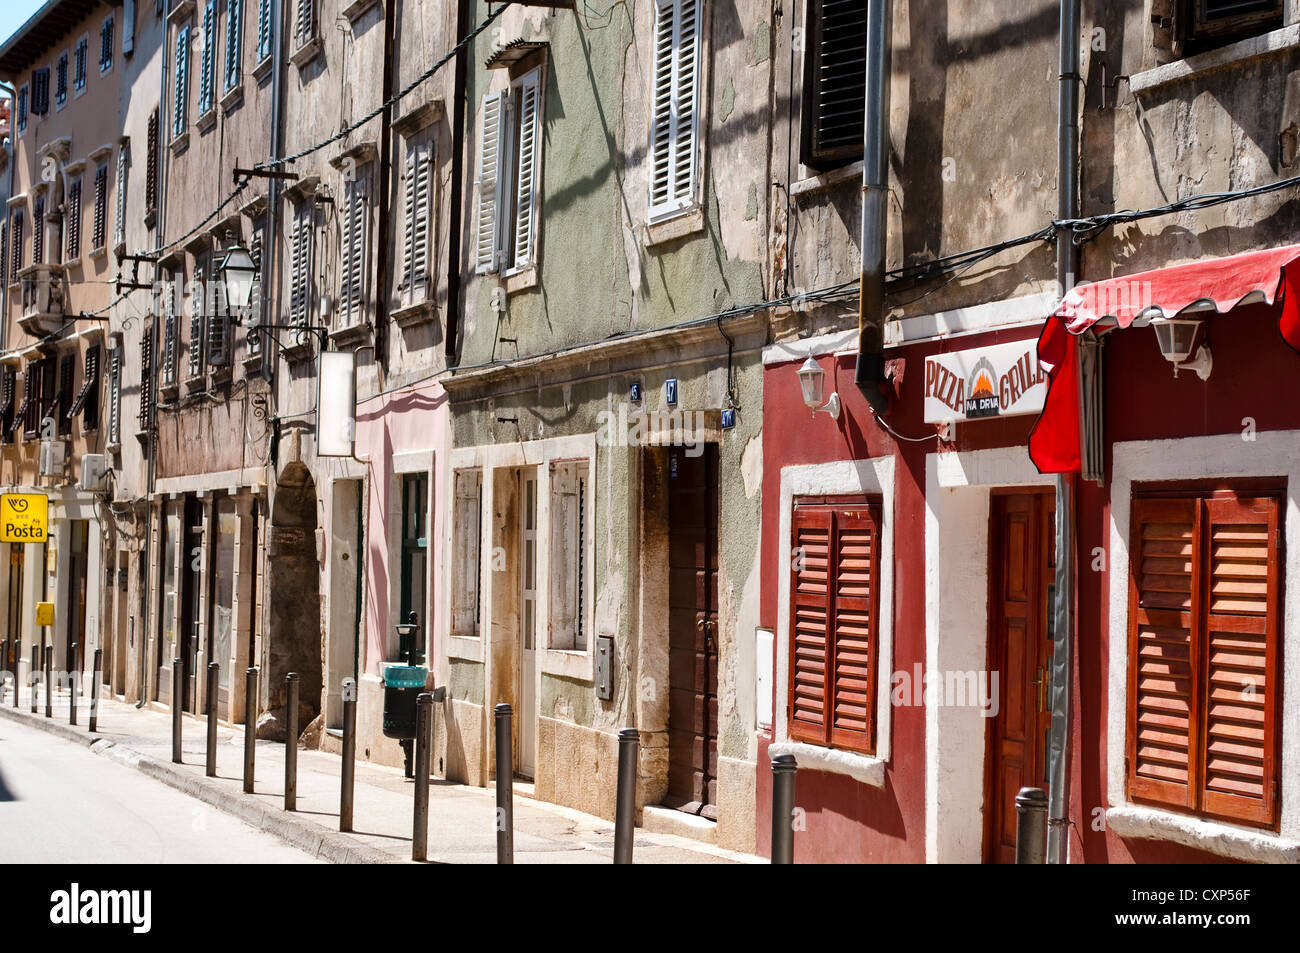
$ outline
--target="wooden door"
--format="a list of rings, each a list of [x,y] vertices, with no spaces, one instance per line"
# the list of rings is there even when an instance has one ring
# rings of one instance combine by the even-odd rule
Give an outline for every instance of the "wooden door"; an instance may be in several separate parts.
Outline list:
[[[536,469],[521,471],[520,480],[522,519],[520,523],[520,591],[521,599],[519,657],[519,708],[517,728],[518,743],[517,770],[522,777],[533,779],[535,770],[535,754],[538,708],[536,688],[537,671],[536,660],[538,571],[537,566],[537,525],[538,521],[537,492],[538,481]]]
[[[717,626],[717,583],[719,518],[717,445],[707,443],[702,454],[691,457],[681,447],[669,450],[669,661],[670,671],[669,738],[670,752],[668,793],[665,805],[716,820],[717,735],[718,713],[717,684],[718,637]]]
[[[1053,496],[1047,491],[992,496],[990,537],[989,672],[998,672],[998,703],[996,716],[990,719],[985,800],[985,860],[997,863],[1014,863],[1017,819],[1015,801],[1018,791],[1025,786],[1048,789],[1047,762],[1050,715],[1051,628],[1049,621],[1053,588]]]

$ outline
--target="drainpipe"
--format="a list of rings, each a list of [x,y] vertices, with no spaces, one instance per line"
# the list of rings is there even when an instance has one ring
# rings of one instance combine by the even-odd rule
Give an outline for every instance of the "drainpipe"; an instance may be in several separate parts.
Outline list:
[[[6,149],[9,161],[9,183],[7,197],[12,198],[15,179],[15,170],[16,158],[14,146],[14,137],[16,117],[16,91],[13,86],[5,83],[0,83],[0,91],[8,94],[10,106],[10,128],[9,143]],[[0,289],[0,312],[4,317],[0,322],[0,351],[7,349],[8,282],[6,281]]]
[[[378,383],[382,392],[388,367],[390,301],[388,287],[390,277],[388,237],[392,212],[390,197],[391,180],[388,175],[392,160],[392,119],[396,104],[383,110],[380,117],[379,156],[379,171],[384,180],[379,192],[380,200],[377,219],[376,256],[376,286],[378,293],[375,297],[374,356],[378,373]],[[382,75],[381,101],[385,101],[392,95],[395,85],[394,63],[397,32],[397,4],[385,3],[384,36],[384,53]]]
[[[1074,485],[1069,474],[1057,474],[1055,479],[1056,499],[1056,573],[1054,590],[1053,647],[1049,753],[1049,807],[1047,863],[1066,864],[1069,830],[1067,786],[1070,745],[1072,654],[1074,630],[1075,575],[1074,570],[1075,528]],[[1080,0],[1060,0],[1058,124],[1058,212],[1061,219],[1077,218],[1079,207],[1079,111]],[[1057,231],[1057,283],[1063,295],[1077,276],[1077,250],[1069,231]],[[1087,439],[1081,423],[1081,445]],[[1083,407],[1081,389],[1079,407]]]
[[[465,143],[465,119],[467,92],[469,52],[457,56],[455,64],[451,130],[452,136],[452,168],[449,219],[449,249],[447,283],[446,327],[444,347],[445,367],[451,367],[457,363],[457,345],[461,289],[461,250],[463,202],[463,174]],[[458,0],[455,36],[457,40],[464,35],[469,21],[468,0]]]
[[[859,346],[855,382],[877,416],[888,412],[891,400],[884,388],[885,383],[883,343],[888,177],[891,52],[891,0],[869,0],[866,43],[863,195],[860,243],[862,257],[860,281]]]

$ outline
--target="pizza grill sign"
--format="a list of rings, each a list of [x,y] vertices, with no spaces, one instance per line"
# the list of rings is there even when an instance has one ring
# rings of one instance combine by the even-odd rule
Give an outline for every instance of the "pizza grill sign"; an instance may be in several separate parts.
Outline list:
[[[924,418],[927,423],[940,423],[996,417],[1035,414],[1043,409],[1049,376],[1038,363],[1035,338],[1026,341],[934,355],[926,358]]]

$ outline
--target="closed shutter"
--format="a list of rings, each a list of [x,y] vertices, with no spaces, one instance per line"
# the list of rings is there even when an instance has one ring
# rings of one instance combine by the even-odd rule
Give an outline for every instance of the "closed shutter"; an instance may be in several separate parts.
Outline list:
[[[875,647],[877,626],[875,586],[879,577],[878,516],[870,507],[834,513],[834,575],[831,676],[827,691],[832,699],[830,740],[833,745],[865,751],[873,750],[875,731]]]
[[[154,397],[154,387],[152,359],[153,353],[151,328],[145,328],[141,341],[141,356],[140,365],[141,371],[139,391],[140,395],[138,414],[139,430],[147,430],[149,419]]]
[[[191,311],[188,350],[189,377],[197,377],[204,372],[205,358],[207,303],[203,289],[205,288],[205,270],[201,267],[195,269],[191,299]]]
[[[136,4],[135,0],[124,0],[122,51],[126,56],[134,52]]]
[[[190,27],[186,26],[178,30],[175,53],[173,120],[172,138],[180,137],[187,129],[188,79]]]
[[[291,236],[290,261],[290,321],[294,324],[306,324],[310,305],[312,233],[312,205],[304,200],[296,210]]]
[[[66,259],[71,260],[80,257],[81,251],[82,191],[82,181],[79,176],[70,183],[68,191],[65,232],[66,230]]]
[[[109,413],[109,443],[119,443],[121,438],[121,397],[122,375],[122,346],[112,348],[110,360],[110,379],[109,386],[110,390]],[[143,397],[144,387],[141,391]]]
[[[478,597],[480,573],[480,518],[482,477],[480,470],[462,470],[455,473],[454,544],[455,558],[453,564],[455,577],[453,594],[452,631],[455,635],[472,636],[478,635]]]
[[[114,21],[111,16],[103,22],[101,29],[101,48],[99,66],[101,74],[111,68],[113,59]]]
[[[24,218],[21,210],[14,210],[11,228],[11,265],[9,278],[11,282],[17,282],[23,263],[24,228]]]
[[[88,41],[84,38],[78,42],[74,52],[74,85],[77,90],[82,90],[85,86],[87,74]]]
[[[146,183],[146,206],[145,211],[147,217],[157,211],[158,186],[159,132],[159,113],[156,107],[151,113],[148,123],[147,130]]]
[[[823,745],[827,740],[826,681],[828,657],[827,634],[831,608],[830,591],[831,515],[827,509],[805,510],[796,508],[792,520],[792,578],[790,590],[791,609],[788,730],[791,738]]]
[[[92,248],[97,250],[103,248],[106,243],[107,187],[107,166],[101,166],[96,170],[95,185],[95,198],[92,234]]]
[[[126,202],[127,170],[129,158],[129,146],[125,142],[118,148],[115,190],[115,212],[114,245],[121,245],[125,239],[124,231],[126,212]]]
[[[540,136],[540,71],[535,71],[520,83],[518,95],[518,144],[516,168],[516,191],[514,205],[514,241],[512,264],[513,270],[521,270],[532,266],[534,257]]]
[[[403,252],[403,286],[412,302],[421,300],[426,296],[424,286],[427,282],[429,267],[431,188],[431,142],[413,143],[407,145],[405,176],[406,229]]]
[[[342,222],[343,236],[340,267],[341,277],[339,321],[342,326],[350,326],[359,322],[364,314],[364,287],[367,226],[367,210],[365,185],[358,179],[349,184]]]
[[[271,0],[258,0],[257,55],[259,61],[269,57],[272,51],[272,29]]]
[[[215,70],[216,18],[216,0],[208,0],[204,9],[202,25],[202,41],[200,71],[199,110],[200,116],[214,106]]]
[[[34,201],[33,218],[34,222],[33,241],[33,264],[44,263],[44,242],[45,200],[44,196],[40,196]]]
[[[315,21],[314,16],[314,0],[297,0],[297,6],[295,22],[295,29],[296,45],[302,46],[313,38]]]
[[[501,203],[501,181],[504,131],[506,126],[505,105],[505,93],[487,93],[482,100],[482,121],[479,154],[479,204],[476,232],[476,272],[485,273],[497,270],[500,263],[498,210]]]
[[[232,89],[239,83],[242,52],[242,33],[243,29],[242,16],[242,0],[228,0],[227,8],[224,89],[228,91]]]
[[[264,293],[262,280],[264,249],[263,227],[254,228],[249,250],[254,264],[253,287],[251,303],[253,310],[251,322],[254,326],[263,324],[264,306]],[[260,334],[246,333],[246,339],[249,356],[260,355],[262,343]]]
[[[657,0],[655,10],[653,77],[650,215],[652,221],[663,218],[689,207],[695,201],[700,72],[700,0]]]
[[[68,88],[68,55],[64,52],[57,61],[55,77],[55,96],[56,104],[60,106],[66,103]]]
[[[50,87],[50,69],[46,67],[33,72],[32,84],[31,113],[35,115],[44,115],[48,112]]]
[[[1258,824],[1273,824],[1277,805],[1274,783],[1277,776],[1277,666],[1279,579],[1279,504],[1276,498],[1207,499],[1204,512],[1206,528],[1206,703],[1203,732],[1204,758],[1203,802],[1206,813]]]
[[[809,34],[805,58],[801,161],[813,168],[829,168],[861,158],[863,127],[865,119],[866,4],[861,0],[813,0],[809,13]]]

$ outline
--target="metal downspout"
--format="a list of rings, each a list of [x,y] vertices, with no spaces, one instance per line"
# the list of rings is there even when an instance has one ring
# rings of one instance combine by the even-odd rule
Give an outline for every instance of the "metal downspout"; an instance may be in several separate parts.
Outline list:
[[[0,90],[8,94],[10,105],[10,128],[9,143],[7,148],[9,163],[9,180],[7,197],[12,198],[15,179],[16,151],[14,147],[14,136],[16,116],[16,91],[14,87],[8,84],[0,83]],[[0,320],[0,351],[7,349],[8,282],[4,281],[0,293],[0,315],[4,315],[7,320]]]
[[[890,399],[884,388],[884,285],[887,238],[887,217],[891,52],[891,0],[870,0],[868,8],[865,80],[865,104],[862,209],[860,244],[862,259],[860,279],[859,344],[855,382],[875,413],[881,416],[889,411]]]
[[[1055,475],[1056,504],[1055,537],[1056,559],[1053,614],[1053,645],[1049,758],[1049,794],[1047,863],[1067,863],[1068,831],[1068,769],[1070,753],[1072,656],[1075,618],[1075,528],[1074,481],[1070,474]],[[1060,0],[1058,123],[1058,212],[1061,219],[1077,218],[1079,203],[1079,112],[1080,0]],[[1071,232],[1060,230],[1056,237],[1058,287],[1063,295],[1073,284],[1077,273],[1077,252]],[[1081,454],[1088,455],[1084,444],[1088,437],[1082,421],[1082,389],[1079,396]]]

